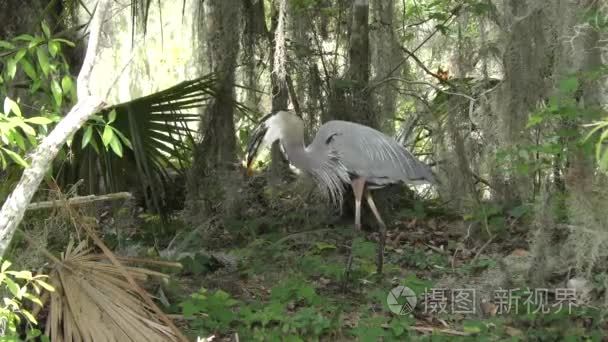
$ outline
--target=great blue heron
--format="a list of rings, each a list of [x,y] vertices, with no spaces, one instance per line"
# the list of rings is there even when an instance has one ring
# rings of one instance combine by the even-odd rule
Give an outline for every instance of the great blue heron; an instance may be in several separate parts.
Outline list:
[[[304,141],[304,123],[299,117],[287,110],[265,116],[254,130],[248,145],[246,160],[248,172],[259,149],[279,140],[282,147],[290,163],[295,167],[312,175],[322,192],[335,203],[341,205],[346,185],[351,184],[355,198],[355,230],[361,230],[361,201],[364,195],[380,227],[380,235],[377,262],[377,273],[382,273],[386,226],[380,215],[370,192],[365,190],[377,189],[393,183],[434,183],[434,178],[427,166],[416,159],[411,153],[392,138],[370,127],[347,121],[328,121],[320,127],[312,143],[306,147]],[[347,268],[347,277],[352,259],[352,249]]]

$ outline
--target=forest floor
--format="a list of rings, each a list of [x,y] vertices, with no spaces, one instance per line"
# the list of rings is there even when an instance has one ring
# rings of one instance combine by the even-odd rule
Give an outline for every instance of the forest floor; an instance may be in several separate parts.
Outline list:
[[[191,228],[177,217],[161,229],[158,217],[141,213],[123,222],[116,212],[107,228],[100,227],[106,243],[120,255],[159,258],[181,261],[183,269],[168,268],[159,270],[170,275],[169,280],[150,283],[146,286],[191,338],[215,336],[213,341],[356,341],[520,341],[582,341],[601,341],[607,327],[602,304],[588,298],[600,298],[602,284],[577,284],[586,297],[574,296],[568,286],[570,269],[556,276],[550,288],[533,288],[526,284],[533,254],[528,243],[529,228],[513,217],[506,218],[499,234],[489,226],[473,218],[447,214],[431,203],[410,202],[402,205],[387,220],[388,228],[383,275],[376,274],[377,234],[374,223],[364,224],[364,232],[355,232],[349,219],[334,221],[319,213],[326,210],[323,203],[306,204],[302,198],[285,197],[277,202],[255,204],[248,208],[248,216],[223,221],[221,231],[211,240],[208,228],[218,222],[210,221]],[[350,277],[344,289],[345,263],[351,241],[354,258]]]
[[[318,226],[319,216],[311,220],[316,223],[306,224],[296,218],[307,210],[269,214],[260,221],[232,222],[243,235],[241,242],[211,251],[205,249],[179,254],[184,268],[172,282],[161,287],[167,310],[179,315],[183,327],[193,336],[215,336],[214,341],[262,340],[267,341],[349,340],[370,341],[384,340],[439,341],[461,340],[465,341],[530,340],[536,341],[579,340],[601,341],[607,328],[602,311],[585,298],[577,297],[567,288],[568,270],[558,277],[551,288],[531,288],[525,284],[532,259],[524,229],[513,219],[502,234],[489,238],[482,225],[451,215],[425,212],[424,206],[418,205],[416,210],[404,210],[390,221],[385,254],[385,265],[383,275],[376,274],[376,252],[378,235],[371,225],[362,233],[356,233],[347,222]],[[354,262],[347,290],[343,288],[346,255],[353,237]],[[391,290],[404,285],[418,297],[411,310],[403,306],[408,299],[400,289],[393,292],[394,302],[388,303]],[[197,241],[202,237],[191,232],[186,239]]]

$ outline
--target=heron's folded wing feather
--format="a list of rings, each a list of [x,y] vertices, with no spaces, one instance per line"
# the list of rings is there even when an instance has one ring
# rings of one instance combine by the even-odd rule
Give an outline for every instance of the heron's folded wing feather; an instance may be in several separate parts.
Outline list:
[[[381,184],[402,181],[406,182],[421,181],[434,182],[432,174],[426,165],[422,163],[394,139],[376,130],[366,126],[346,121],[330,121],[321,127],[312,145],[326,144],[330,150],[337,154],[340,160],[351,173],[362,176]]]

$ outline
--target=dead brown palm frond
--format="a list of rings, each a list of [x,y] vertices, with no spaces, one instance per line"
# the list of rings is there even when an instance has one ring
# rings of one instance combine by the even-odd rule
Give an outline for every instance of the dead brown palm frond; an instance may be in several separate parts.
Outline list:
[[[50,280],[56,291],[51,294],[50,309],[46,325],[46,334],[54,341],[147,341],[179,341],[169,326],[163,323],[133,290],[131,284],[122,276],[122,272],[115,265],[99,260],[99,256],[90,254],[84,242],[76,246],[71,242],[62,257],[61,263],[57,264],[50,274]],[[159,275],[155,272],[135,267],[124,267],[136,281],[144,281],[149,274]]]

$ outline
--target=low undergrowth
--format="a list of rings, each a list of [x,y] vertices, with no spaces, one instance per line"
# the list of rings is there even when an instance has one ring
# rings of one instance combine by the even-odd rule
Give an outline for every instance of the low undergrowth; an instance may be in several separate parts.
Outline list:
[[[500,237],[492,240],[470,237],[471,225],[466,221],[434,215],[417,215],[404,214],[391,222],[387,242],[384,273],[381,277],[375,273],[377,233],[372,230],[355,234],[349,224],[335,224],[330,226],[297,230],[290,226],[289,220],[272,222],[274,229],[265,228],[261,231],[251,228],[251,240],[246,243],[224,248],[220,252],[198,251],[183,258],[185,267],[173,282],[162,287],[166,296],[166,309],[183,318],[183,326],[191,336],[215,336],[216,340],[311,341],[320,340],[407,341],[553,341],[557,340],[586,341],[601,341],[605,327],[603,306],[589,301],[573,301],[568,311],[555,309],[564,286],[556,282],[552,289],[546,289],[546,305],[553,308],[547,312],[540,305],[536,289],[526,286],[524,260],[528,260],[529,253],[519,230],[506,232]],[[387,301],[390,291],[401,284],[415,292],[418,301],[412,311],[404,314],[395,313]],[[439,294],[438,289],[452,295],[459,290],[472,290],[476,297],[468,312],[454,310],[454,297],[430,298],[431,294]],[[354,264],[346,291],[343,289],[345,261],[351,239],[353,243]],[[223,255],[236,262],[231,266],[221,262],[218,255]],[[497,293],[507,293],[510,301],[500,300]],[[599,295],[602,291],[599,281],[593,292]],[[403,298],[397,298],[398,305],[405,303]]]

